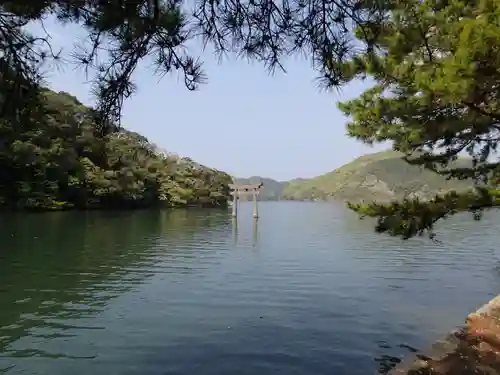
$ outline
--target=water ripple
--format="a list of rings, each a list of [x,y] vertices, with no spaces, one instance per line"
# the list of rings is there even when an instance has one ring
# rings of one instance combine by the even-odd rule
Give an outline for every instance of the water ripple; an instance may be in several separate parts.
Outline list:
[[[359,219],[341,205],[297,202],[270,202],[261,205],[261,218],[256,222],[251,217],[251,205],[243,204],[237,222],[222,210],[75,214],[71,213],[10,217],[0,232],[3,247],[0,256],[0,374],[94,373],[146,374],[261,375],[286,373],[300,375],[319,374],[354,375],[385,371],[398,362],[403,355],[429,343],[460,323],[467,314],[495,294],[500,286],[500,254],[496,246],[498,214],[488,214],[479,225],[463,215],[446,222],[439,229],[440,246],[422,237],[406,241],[373,234],[373,222]]]

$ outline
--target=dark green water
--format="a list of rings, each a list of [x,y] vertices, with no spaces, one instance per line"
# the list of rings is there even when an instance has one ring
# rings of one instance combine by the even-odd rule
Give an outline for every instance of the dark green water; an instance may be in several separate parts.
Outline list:
[[[261,204],[258,225],[253,224],[250,204],[242,207],[237,227],[233,224],[229,211],[206,210],[118,213],[68,213],[0,216],[0,373],[13,374],[129,375],[190,374],[210,375],[325,374],[339,375],[373,374],[386,356],[398,356],[407,352],[401,345],[423,347],[462,322],[466,315],[500,291],[498,214],[490,213],[479,225],[465,215],[446,222],[439,232],[442,246],[421,237],[407,242],[374,234],[371,223],[359,220],[339,204],[279,202]]]

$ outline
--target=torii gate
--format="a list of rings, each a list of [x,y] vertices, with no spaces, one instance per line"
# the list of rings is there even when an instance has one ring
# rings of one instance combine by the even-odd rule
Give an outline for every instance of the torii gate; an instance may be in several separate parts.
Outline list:
[[[229,187],[233,190],[230,195],[233,195],[232,214],[233,217],[237,217],[237,210],[238,202],[240,195],[244,195],[253,194],[253,217],[258,219],[258,209],[257,196],[260,190],[263,186],[262,182],[258,184],[229,184]]]

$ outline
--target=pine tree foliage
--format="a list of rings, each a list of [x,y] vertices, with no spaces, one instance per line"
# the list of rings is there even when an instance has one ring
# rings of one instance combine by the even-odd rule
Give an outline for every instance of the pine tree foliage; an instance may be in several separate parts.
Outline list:
[[[351,79],[367,76],[373,77],[377,83],[357,98],[340,104],[341,110],[350,117],[348,134],[366,143],[392,141],[394,149],[405,153],[407,162],[421,165],[449,178],[474,179],[477,189],[461,194],[451,192],[427,202],[411,199],[391,204],[350,204],[351,208],[362,214],[378,218],[377,230],[406,238],[431,231],[435,222],[461,211],[472,211],[478,219],[482,209],[500,205],[500,166],[496,152],[500,137],[500,2],[493,0],[466,1],[450,0],[396,1],[387,20],[375,26],[378,37],[377,48],[370,53],[361,54],[339,67]],[[466,154],[472,159],[470,167],[455,168],[453,163],[458,156]]]
[[[97,100],[96,121],[103,133],[109,132],[108,125],[119,121],[123,103],[135,90],[133,75],[140,62],[147,57],[154,61],[157,73],[161,75],[174,71],[182,72],[187,89],[194,90],[205,79],[198,51],[191,53],[186,49],[188,41],[197,40],[213,46],[218,53],[233,53],[263,62],[271,69],[282,67],[282,58],[301,51],[311,57],[324,83],[329,86],[342,84],[342,72],[334,69],[330,61],[343,62],[358,51],[353,44],[352,28],[356,25],[362,30],[383,16],[383,2],[375,0],[198,0],[194,2],[178,0],[0,0],[0,93],[3,97],[2,112],[18,122],[20,114],[39,105],[36,100],[43,77],[42,68],[60,56],[53,50],[49,34],[31,35],[25,31],[30,22],[42,23],[48,16],[55,17],[61,22],[79,25],[88,33],[88,43],[72,51],[73,62],[98,73],[93,76],[93,90]]]

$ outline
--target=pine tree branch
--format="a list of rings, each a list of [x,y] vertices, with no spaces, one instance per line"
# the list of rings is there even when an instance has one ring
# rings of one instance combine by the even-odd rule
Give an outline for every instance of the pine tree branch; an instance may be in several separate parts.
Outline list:
[[[465,193],[450,192],[444,195],[436,195],[436,197],[428,201],[422,201],[418,199],[405,199],[400,202],[395,202],[384,204],[375,203],[367,204],[360,204],[348,203],[348,207],[359,214],[363,217],[373,217],[377,219],[376,231],[380,233],[387,233],[392,236],[398,236],[404,239],[408,239],[414,236],[428,233],[431,237],[435,236],[433,232],[434,226],[437,221],[451,216],[459,212],[467,211],[473,212],[476,219],[480,219],[482,210],[500,206],[500,190],[481,188],[477,188]]]

